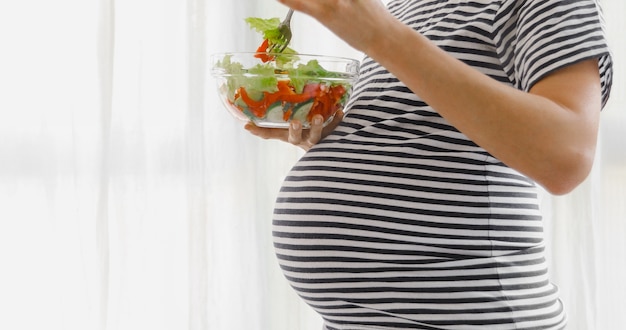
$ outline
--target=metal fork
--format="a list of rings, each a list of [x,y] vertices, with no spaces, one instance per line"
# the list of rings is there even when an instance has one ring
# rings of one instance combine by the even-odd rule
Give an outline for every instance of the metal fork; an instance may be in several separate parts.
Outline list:
[[[281,35],[279,39],[281,43],[273,43],[270,47],[267,52],[270,53],[282,53],[287,47],[290,42],[292,37],[292,33],[290,23],[294,10],[290,9],[287,14],[284,20],[279,24],[278,29]]]

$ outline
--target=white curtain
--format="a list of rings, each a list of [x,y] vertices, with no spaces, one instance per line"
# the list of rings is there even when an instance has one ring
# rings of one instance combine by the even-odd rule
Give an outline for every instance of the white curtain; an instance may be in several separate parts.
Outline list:
[[[267,17],[282,16],[287,10],[273,0],[222,0],[36,0],[0,2],[0,279],[0,329],[22,330],[223,329],[320,330],[321,320],[296,297],[283,278],[272,250],[271,219],[273,202],[285,174],[302,153],[293,146],[253,138],[220,106],[211,77],[207,77],[207,55],[217,52],[254,50],[260,41],[242,20],[250,16]],[[626,8],[622,0],[603,0],[617,66],[612,101],[603,114],[601,147],[592,177],[574,193],[558,198],[545,197],[546,226],[554,281],[561,287],[570,316],[570,329],[620,329],[626,306],[626,205],[626,149],[623,145],[626,129],[625,72],[623,68]],[[355,57],[361,56],[308,17],[297,13],[294,17],[294,48],[300,52]]]

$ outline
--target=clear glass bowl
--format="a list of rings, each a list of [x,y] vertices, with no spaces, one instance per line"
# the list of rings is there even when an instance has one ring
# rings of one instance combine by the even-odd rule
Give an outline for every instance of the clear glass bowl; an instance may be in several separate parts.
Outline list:
[[[287,128],[291,120],[298,119],[305,128],[309,127],[313,116],[317,114],[323,115],[324,125],[331,121],[337,111],[344,108],[352,93],[353,85],[358,77],[359,61],[347,58],[300,54],[271,54],[248,52],[250,53],[223,53],[210,55],[210,73],[215,78],[219,95],[226,109],[237,118],[243,121],[250,121],[258,126],[274,128]]]

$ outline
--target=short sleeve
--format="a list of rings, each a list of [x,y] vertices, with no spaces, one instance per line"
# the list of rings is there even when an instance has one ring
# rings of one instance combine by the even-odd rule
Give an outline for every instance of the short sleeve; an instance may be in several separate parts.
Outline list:
[[[548,0],[544,1],[526,0],[503,0],[494,21],[494,41],[504,69],[516,88],[528,92],[534,84],[550,73],[566,66],[588,59],[597,58],[599,62],[599,70],[602,88],[602,108],[606,105],[610,94],[612,82],[612,59],[607,42],[602,12],[596,0]]]

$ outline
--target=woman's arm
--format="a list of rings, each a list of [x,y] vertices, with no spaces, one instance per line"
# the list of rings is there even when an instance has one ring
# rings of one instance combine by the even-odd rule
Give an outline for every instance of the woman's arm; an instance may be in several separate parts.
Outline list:
[[[591,168],[595,152],[601,105],[600,79],[597,60],[589,60],[575,64],[555,72],[536,83],[528,93],[517,90],[492,79],[451,56],[420,34],[391,16],[378,0],[283,0],[284,4],[313,16],[354,47],[364,52],[387,69],[454,126],[480,146],[511,167],[528,176],[554,194],[563,194],[572,190],[586,178]]]
[[[368,55],[385,67],[449,122],[480,146],[505,163],[530,177],[554,194],[561,194],[569,192],[585,179],[591,168],[595,152],[601,102],[600,82],[597,60],[590,60],[575,64],[555,72],[535,84],[528,94],[493,80],[452,57],[413,30],[403,25],[393,25],[392,32],[397,37],[376,42],[380,45],[367,50]]]

